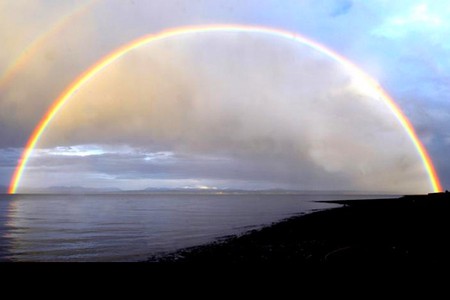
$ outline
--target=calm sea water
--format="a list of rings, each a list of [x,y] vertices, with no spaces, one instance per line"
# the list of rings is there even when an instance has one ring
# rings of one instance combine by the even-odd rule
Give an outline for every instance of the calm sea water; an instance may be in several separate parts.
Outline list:
[[[378,198],[377,196],[299,194],[301,195],[264,195],[260,194],[222,195],[133,195],[0,195],[0,261],[136,261],[145,260],[150,256],[172,252],[182,248],[204,244],[225,236],[243,233],[291,216],[307,213],[316,210],[330,208],[336,205],[313,202],[319,200]]]

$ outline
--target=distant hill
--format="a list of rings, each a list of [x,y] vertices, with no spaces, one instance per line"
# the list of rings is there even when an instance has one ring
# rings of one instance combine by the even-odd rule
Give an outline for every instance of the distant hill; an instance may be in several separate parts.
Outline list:
[[[79,194],[88,193],[115,193],[122,192],[122,190],[118,188],[111,187],[101,188],[92,188],[77,186],[53,186],[48,188],[28,189],[24,192],[27,193],[63,193],[76,194],[81,193]]]
[[[94,188],[78,186],[54,186],[46,188],[29,189],[20,192],[30,194],[36,193],[39,194],[43,194],[47,193],[52,194],[99,194],[103,193],[126,194],[149,194],[153,193],[158,194],[164,193],[171,194],[250,194],[308,194],[312,195],[316,194],[325,195],[323,194],[342,195],[367,195],[371,194],[378,195],[392,195],[389,193],[372,193],[352,191],[325,191],[275,189],[234,189],[222,188],[224,189],[214,188],[188,187],[177,188],[161,187],[150,187],[140,190],[123,190],[119,188],[112,187],[98,188]],[[0,187],[0,193],[7,193],[9,187]]]

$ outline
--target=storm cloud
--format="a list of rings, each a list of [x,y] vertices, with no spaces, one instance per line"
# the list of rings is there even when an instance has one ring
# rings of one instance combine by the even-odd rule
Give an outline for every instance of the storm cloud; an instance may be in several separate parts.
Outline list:
[[[79,162],[70,168],[72,175],[65,184],[72,183],[77,171],[102,174],[111,180],[110,184],[117,185],[113,179],[130,181],[134,177],[150,186],[155,179],[178,180],[181,187],[188,181],[206,181],[222,188],[241,188],[247,185],[270,188],[384,191],[392,192],[407,188],[420,191],[428,188],[427,177],[417,153],[408,137],[384,102],[376,95],[369,94],[358,86],[358,81],[336,62],[313,49],[294,41],[261,33],[235,32],[199,32],[152,43],[133,51],[106,69],[77,92],[54,119],[37,146],[44,149],[68,147],[67,154]],[[23,182],[24,186],[53,182],[45,176],[55,177],[53,172],[42,172],[38,166],[57,166],[60,170],[64,163],[60,154],[53,162],[48,158],[54,156],[49,152],[44,161],[31,162]],[[110,156],[105,152],[100,155],[104,161],[100,161],[94,151],[87,159],[74,154],[70,147],[90,144],[101,145],[125,145],[133,150],[133,155]],[[176,163],[162,164],[137,156],[141,151],[174,153]]]
[[[145,47],[126,56],[83,88],[50,126],[39,146],[47,154],[33,157],[22,184],[32,186],[70,183],[70,179],[96,177],[88,182],[94,185],[112,178],[125,178],[131,188],[140,188],[149,185],[183,185],[182,181],[229,186],[308,188],[378,189],[386,185],[386,190],[413,191],[430,191],[426,174],[408,138],[384,106],[352,85],[352,80],[339,66],[318,54],[283,41],[254,37],[215,38],[199,36]],[[411,121],[431,155],[445,186],[450,182],[448,113],[449,51],[448,39],[450,10],[446,1],[378,1],[374,3],[363,1],[252,1],[195,1],[181,0],[151,1],[33,1],[17,0],[0,3],[0,136],[0,186],[7,185],[20,153],[33,129],[51,104],[76,77],[101,58],[122,45],[144,35],[176,27],[204,24],[248,24],[279,28],[305,35],[335,50],[360,66],[379,81],[393,97]],[[179,167],[153,172],[156,167],[140,156],[108,153],[95,156],[56,156],[53,150],[59,147],[89,147],[94,144],[103,149],[124,146],[149,153],[173,153]],[[57,157],[61,172],[47,180],[43,167],[53,169]],[[206,156],[222,163],[202,163]],[[80,175],[83,168],[91,164],[91,169]],[[70,169],[75,175],[61,175]]]

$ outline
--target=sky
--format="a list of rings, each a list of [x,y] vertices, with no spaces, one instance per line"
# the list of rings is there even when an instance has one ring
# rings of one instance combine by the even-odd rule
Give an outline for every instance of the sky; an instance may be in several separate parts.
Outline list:
[[[423,165],[410,140],[393,115],[377,96],[366,92],[354,76],[332,59],[305,45],[274,36],[254,33],[199,32],[146,45],[126,55],[103,70],[76,93],[52,121],[40,140],[28,163],[19,187],[19,192],[58,187],[120,188],[126,190],[153,188],[206,188],[332,190],[411,193],[431,191]],[[430,154],[444,188],[450,185],[450,163],[446,158],[450,150],[448,82],[450,77],[449,6],[445,1],[366,1],[332,0],[277,1],[109,0],[85,1],[17,0],[0,2],[0,142],[0,184],[5,192],[18,160],[33,130],[55,99],[82,73],[110,52],[142,36],[184,26],[219,24],[240,24],[275,28],[305,36],[340,54],[369,74],[388,92],[412,123],[420,139]]]

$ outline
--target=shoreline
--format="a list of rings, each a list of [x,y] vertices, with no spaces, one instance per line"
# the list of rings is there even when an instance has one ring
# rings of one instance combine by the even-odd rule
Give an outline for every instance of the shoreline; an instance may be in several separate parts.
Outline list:
[[[450,236],[448,232],[450,225],[450,193],[436,193],[427,195],[406,196],[392,199],[322,201],[342,205],[341,207],[327,209],[289,218],[262,228],[207,244],[180,250],[162,257],[150,257],[147,262],[162,264],[236,264],[256,263],[300,265],[315,267],[337,265],[373,266],[388,265],[450,265]]]

